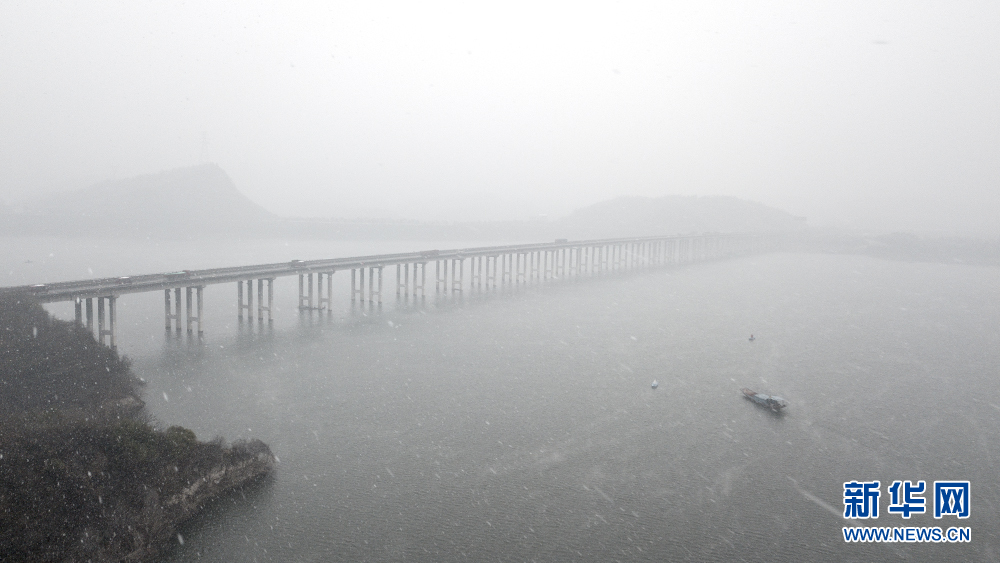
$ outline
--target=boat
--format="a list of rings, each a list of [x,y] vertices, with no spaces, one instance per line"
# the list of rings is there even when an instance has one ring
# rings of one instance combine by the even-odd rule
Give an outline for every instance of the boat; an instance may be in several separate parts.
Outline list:
[[[787,406],[787,401],[780,397],[768,395],[756,392],[747,388],[742,388],[741,390],[744,396],[756,404],[769,409],[773,412],[778,412]]]
[[[658,386],[658,382],[655,380],[654,380],[651,385],[652,389],[656,389]]]

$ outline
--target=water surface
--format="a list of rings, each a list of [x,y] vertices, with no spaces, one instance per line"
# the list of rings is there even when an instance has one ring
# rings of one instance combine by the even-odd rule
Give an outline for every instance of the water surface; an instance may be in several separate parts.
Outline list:
[[[332,314],[298,314],[290,282],[279,297],[286,306],[270,326],[235,322],[235,288],[219,286],[204,340],[162,334],[162,299],[134,300],[129,309],[142,320],[122,323],[121,345],[147,383],[145,399],[158,421],[191,427],[202,439],[254,437],[267,441],[281,460],[273,479],[256,489],[227,498],[186,527],[168,561],[875,561],[994,560],[1000,546],[995,436],[1000,432],[1000,269],[885,261],[853,256],[775,254],[605,278],[396,302],[394,293],[381,308],[351,307],[342,285]],[[883,485],[881,526],[971,526],[974,541],[963,545],[854,545],[842,540],[843,482],[879,479]],[[972,517],[964,521],[888,515],[886,485],[895,479],[972,481]],[[740,386],[783,395],[791,404],[781,417],[741,399]]]

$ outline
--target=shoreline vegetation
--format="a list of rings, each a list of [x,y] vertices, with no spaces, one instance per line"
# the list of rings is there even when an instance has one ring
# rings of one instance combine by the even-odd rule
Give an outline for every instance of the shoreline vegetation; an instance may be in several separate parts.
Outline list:
[[[199,442],[192,431],[175,425],[162,431],[154,427],[140,398],[141,382],[132,373],[128,359],[97,343],[85,328],[52,318],[40,305],[20,296],[0,299],[0,561],[150,561],[177,540],[177,527],[197,513],[202,506],[234,489],[262,482],[273,470],[276,461],[268,446],[259,440],[239,441],[227,446],[220,437],[210,442]]]

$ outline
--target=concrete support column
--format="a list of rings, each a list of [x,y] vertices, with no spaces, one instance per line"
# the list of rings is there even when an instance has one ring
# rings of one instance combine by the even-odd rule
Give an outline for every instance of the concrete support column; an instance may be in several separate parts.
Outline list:
[[[315,307],[314,296],[314,275],[311,271],[307,276],[307,282],[308,290],[307,294],[308,298],[308,309],[312,311]]]
[[[105,297],[98,297],[97,308],[98,319],[97,324],[97,340],[99,344],[105,345],[105,337],[108,337],[107,344],[112,349],[116,348],[115,334],[116,314],[116,296],[109,296]],[[108,316],[106,323],[105,310],[105,299],[108,303]]]
[[[238,315],[238,319],[242,321],[244,317],[243,313],[244,309],[244,298],[243,281],[239,280],[237,283]]]
[[[321,311],[325,309],[329,312],[332,308],[332,277],[335,271],[331,271],[329,272],[317,272],[317,309]],[[324,277],[326,282],[326,286],[325,297],[324,295]]]
[[[257,279],[257,316],[258,322],[262,322],[264,318],[264,279]]]
[[[269,322],[273,322],[273,299],[274,293],[273,288],[274,278],[267,279],[268,285],[268,300],[266,310]]]
[[[174,318],[171,312],[171,305],[170,300],[171,289],[164,289],[165,307],[165,331],[168,332],[171,330],[171,319]],[[241,304],[242,302],[242,287],[240,282],[238,282],[239,287],[238,296]],[[242,319],[242,313],[240,310],[240,315]]]
[[[192,318],[193,314],[192,307],[193,306],[192,299],[192,290],[193,288],[189,286],[185,288],[186,308],[185,312],[186,314],[186,332],[191,335],[192,331],[192,324],[193,320]]]
[[[82,311],[82,302],[80,298],[74,298],[75,324],[82,326],[83,322]]]
[[[419,263],[421,279],[419,287],[420,294],[421,298],[425,298],[426,274],[426,262],[421,262],[423,263]],[[414,296],[416,296],[417,289],[416,280],[417,273],[416,269],[418,264],[414,264]]]
[[[359,270],[359,275],[358,294],[360,303],[364,303],[365,299],[364,289],[365,283],[365,269],[363,266],[357,270]]]
[[[203,334],[203,286],[196,286],[197,311],[198,331],[199,336]]]
[[[117,310],[116,303],[117,297],[113,295],[108,297],[109,319],[109,326],[106,333],[109,338],[109,345],[112,350],[116,350],[116,326]]]
[[[197,332],[199,335],[203,334],[202,322],[203,306],[203,286],[193,286],[185,288],[186,306],[186,331],[189,335],[193,333],[193,323],[197,321]],[[192,310],[195,308],[195,300],[196,302],[196,313]],[[178,326],[180,321],[178,318]]]
[[[97,322],[97,341],[102,345],[106,345],[105,337],[108,337],[107,345],[113,349],[116,349],[115,335],[116,313],[116,296],[109,296],[105,297],[98,297],[97,308],[98,319]],[[108,314],[106,320],[105,311],[105,299],[108,303]]]
[[[93,331],[93,324],[94,326],[93,317],[93,298],[87,298],[85,307],[86,315],[86,326],[88,330]]]
[[[103,336],[105,329],[105,314],[104,297],[97,297],[97,311],[98,319],[97,330],[98,342],[103,345]]]
[[[181,332],[181,323],[182,315],[181,311],[182,303],[182,298],[181,289],[182,288],[178,287],[174,289],[174,311],[175,311],[173,316],[176,321],[176,332],[179,333]]]
[[[464,258],[453,259],[452,265],[453,267],[452,280],[452,291],[463,292],[464,290]]]

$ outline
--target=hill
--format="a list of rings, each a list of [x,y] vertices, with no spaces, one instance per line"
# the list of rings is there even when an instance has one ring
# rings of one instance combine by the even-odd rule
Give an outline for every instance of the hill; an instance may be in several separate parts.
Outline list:
[[[219,165],[207,164],[119,180],[103,182],[80,190],[54,196],[16,212],[0,207],[0,234],[85,235],[143,237],[182,237],[207,234],[246,237],[281,237],[368,240],[374,239],[417,240],[537,241],[552,238],[582,239],[713,232],[772,232],[804,230],[804,219],[759,203],[723,196],[620,197],[582,208],[559,220],[434,222],[342,219],[281,219],[245,197]]]
[[[178,525],[192,517],[207,503],[271,473],[276,460],[267,445],[259,441],[239,441],[228,447],[220,440],[199,443],[192,431],[176,426],[161,431],[146,422],[138,381],[125,358],[96,342],[89,331],[75,324],[55,319],[38,304],[17,295],[0,298],[0,355],[4,365],[0,382],[0,561],[151,561],[176,538]]]
[[[616,198],[576,210],[568,216],[553,222],[554,230],[570,238],[596,238],[659,235],[681,233],[725,232],[776,232],[801,230],[805,228],[805,219],[760,203],[724,196],[679,196],[673,195],[654,198],[633,196]]]
[[[119,180],[107,181],[76,191],[57,195],[27,207],[24,213],[15,216],[15,230],[37,234],[83,234],[139,236],[162,235],[183,235],[189,233],[232,233],[239,229],[276,221],[276,217],[244,196],[225,172],[216,164],[205,164]]]

